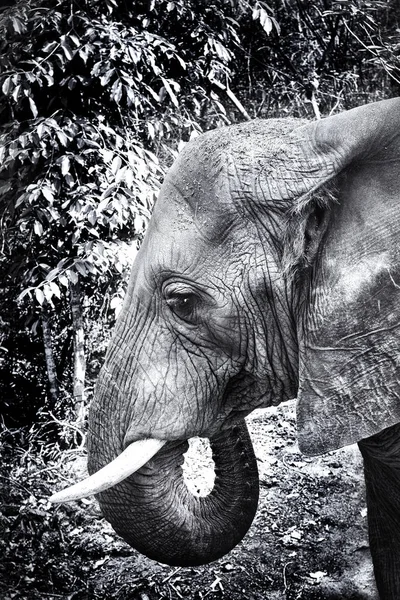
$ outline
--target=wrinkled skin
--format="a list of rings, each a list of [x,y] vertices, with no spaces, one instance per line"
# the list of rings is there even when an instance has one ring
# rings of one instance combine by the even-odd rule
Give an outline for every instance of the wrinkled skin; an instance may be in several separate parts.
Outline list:
[[[364,107],[313,124],[289,119],[251,122],[205,134],[187,146],[166,177],[144,242],[135,262],[123,309],[100,376],[90,413],[89,468],[92,473],[119,455],[126,446],[140,439],[154,438],[170,442],[148,464],[124,482],[99,495],[102,510],[118,532],[132,545],[152,558],[171,564],[200,564],[220,557],[241,540],[251,522],[257,505],[257,477],[255,461],[242,419],[255,408],[268,406],[298,396],[299,445],[306,454],[318,454],[374,435],[400,421],[397,330],[398,326],[398,197],[400,150],[400,101],[394,100]],[[215,488],[207,499],[191,498],[183,483],[181,469],[184,441],[193,436],[210,437],[217,469]],[[400,583],[391,575],[392,591],[381,588],[382,598],[400,597]]]

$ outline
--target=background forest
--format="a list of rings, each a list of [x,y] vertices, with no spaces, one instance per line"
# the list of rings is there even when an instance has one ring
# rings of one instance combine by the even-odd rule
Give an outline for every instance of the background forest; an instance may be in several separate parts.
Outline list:
[[[142,239],[162,177],[185,142],[203,131],[246,119],[292,116],[314,119],[368,102],[400,95],[400,5],[398,0],[271,0],[267,2],[250,0],[11,0],[0,8],[0,294],[1,298],[0,335],[1,470],[0,523],[8,574],[14,569],[13,591],[7,583],[0,593],[4,599],[53,597],[50,593],[39,592],[41,575],[21,575],[17,568],[22,544],[30,544],[27,554],[41,548],[39,538],[52,520],[43,502],[31,494],[36,473],[51,472],[53,480],[41,483],[43,497],[55,484],[55,473],[68,455],[81,449],[84,443],[86,410],[114,322],[122,302],[129,266]],[[75,575],[70,574],[58,588],[63,595]],[[84,598],[93,596],[61,595],[55,597]]]

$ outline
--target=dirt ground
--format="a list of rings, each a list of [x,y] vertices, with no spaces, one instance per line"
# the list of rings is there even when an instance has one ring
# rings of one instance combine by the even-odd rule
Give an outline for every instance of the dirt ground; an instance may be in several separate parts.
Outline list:
[[[0,599],[5,600],[57,599],[72,600],[153,600],[190,598],[194,600],[225,598],[235,600],[377,600],[368,545],[362,462],[357,447],[351,447],[313,459],[303,457],[298,450],[295,437],[294,403],[288,403],[278,408],[256,411],[248,420],[259,466],[260,478],[260,501],[255,521],[242,543],[227,556],[207,566],[194,568],[174,568],[163,566],[141,556],[117,538],[108,524],[101,518],[95,500],[85,500],[67,507],[44,507],[41,511],[36,510],[35,519],[44,519],[41,527],[35,526],[40,533],[40,544],[23,552],[11,534],[22,520],[8,518],[3,545],[3,558],[0,564]],[[187,477],[196,489],[207,487],[212,476],[205,466],[195,480],[197,457],[188,458]],[[68,479],[75,478],[83,459],[67,466]],[[23,529],[26,540],[30,539],[26,521]],[[47,516],[47,510],[53,511],[51,517],[37,516],[38,512]],[[203,451],[199,463],[206,464]]]

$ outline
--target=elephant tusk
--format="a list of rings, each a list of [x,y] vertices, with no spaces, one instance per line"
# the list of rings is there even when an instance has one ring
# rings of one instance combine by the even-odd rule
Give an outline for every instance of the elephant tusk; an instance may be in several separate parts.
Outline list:
[[[54,494],[49,498],[50,502],[55,503],[69,502],[99,493],[115,485],[134,473],[150,460],[161,448],[167,442],[155,439],[145,439],[133,443],[126,448],[118,457],[98,471],[84,480]]]

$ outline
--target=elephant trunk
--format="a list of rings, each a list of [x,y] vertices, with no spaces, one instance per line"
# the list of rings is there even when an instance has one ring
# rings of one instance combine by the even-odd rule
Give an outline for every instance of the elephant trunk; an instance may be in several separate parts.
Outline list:
[[[133,475],[98,496],[103,514],[122,538],[133,547],[147,556],[162,563],[179,566],[195,566],[218,559],[231,550],[244,537],[252,522],[257,508],[258,496],[258,476],[257,465],[247,427],[244,422],[210,441],[215,467],[215,485],[207,497],[195,497],[189,492],[184,481],[182,468],[183,456],[188,446],[187,442],[169,442],[143,467]],[[96,471],[101,465],[96,465],[96,454],[90,454],[89,471]]]

